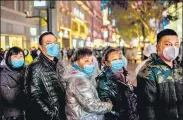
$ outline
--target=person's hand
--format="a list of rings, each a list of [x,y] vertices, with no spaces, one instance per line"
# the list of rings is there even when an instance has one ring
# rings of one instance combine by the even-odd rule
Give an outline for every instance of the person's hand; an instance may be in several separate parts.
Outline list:
[[[113,105],[111,101],[111,100],[106,101],[108,102],[109,106],[109,112],[112,111]]]
[[[107,102],[112,104],[112,102],[109,98],[107,101]]]

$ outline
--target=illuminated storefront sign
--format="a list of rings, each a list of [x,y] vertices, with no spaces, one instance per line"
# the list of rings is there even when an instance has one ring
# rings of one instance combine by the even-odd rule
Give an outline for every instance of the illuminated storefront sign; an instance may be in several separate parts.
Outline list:
[[[45,7],[46,5],[46,1],[34,1],[34,7]]]
[[[31,36],[36,36],[37,34],[37,29],[36,28],[32,28],[31,26],[30,31]]]
[[[69,31],[68,30],[64,30],[62,28],[58,34],[59,36],[65,38],[69,38]]]
[[[105,38],[109,37],[107,36],[109,35],[107,30],[104,30],[103,33],[103,37]]]
[[[85,15],[84,17],[84,13],[79,10],[80,9],[74,8],[74,14],[78,17],[82,19],[84,19]]]
[[[107,25],[111,23],[110,22],[108,19],[108,8],[106,8],[102,11],[103,17],[103,25]]]
[[[71,30],[72,28],[72,35],[76,37],[79,37],[83,39],[86,39],[88,35],[88,30],[86,24],[82,23],[81,23],[78,21],[74,19],[72,19]]]
[[[116,26],[116,20],[114,19],[112,19],[112,26]]]

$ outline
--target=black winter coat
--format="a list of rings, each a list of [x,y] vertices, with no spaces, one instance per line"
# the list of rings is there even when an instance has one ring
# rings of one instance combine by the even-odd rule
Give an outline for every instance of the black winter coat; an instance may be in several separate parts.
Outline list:
[[[136,93],[137,91],[138,105],[138,109],[140,116],[140,120],[183,120],[183,73],[182,69],[179,65],[174,62],[172,68],[162,61],[160,57],[156,54],[151,54],[151,55],[145,65],[142,67],[137,76],[137,88]]]
[[[58,76],[56,72],[56,68],[58,60],[56,57],[54,61],[49,60],[46,56],[45,56],[41,53],[27,69],[26,72],[25,79],[26,77],[25,88],[27,96],[27,109],[26,116],[27,120],[65,120],[65,93],[61,87],[59,82],[58,80]]]
[[[14,116],[15,117],[21,115],[23,115],[23,110],[24,104],[23,104],[25,99],[25,95],[23,91],[23,82],[24,84],[23,73],[24,75],[23,69],[19,71],[13,70],[9,68],[5,63],[4,65],[0,67],[2,68],[0,76],[0,98],[1,98],[0,102],[1,108],[3,105],[2,113],[4,116],[6,118]]]

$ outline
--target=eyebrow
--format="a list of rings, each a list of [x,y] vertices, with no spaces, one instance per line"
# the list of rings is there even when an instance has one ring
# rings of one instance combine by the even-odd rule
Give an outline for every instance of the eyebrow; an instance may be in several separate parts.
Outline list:
[[[167,41],[164,43],[173,43],[171,41]],[[180,43],[178,41],[175,43]]]

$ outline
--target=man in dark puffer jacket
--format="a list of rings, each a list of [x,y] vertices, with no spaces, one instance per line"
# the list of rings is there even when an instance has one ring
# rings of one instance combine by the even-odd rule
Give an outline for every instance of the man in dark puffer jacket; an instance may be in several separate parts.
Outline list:
[[[138,110],[140,114],[140,120],[183,120],[183,74],[182,69],[179,65],[175,63],[175,59],[178,55],[179,51],[179,43],[178,38],[176,32],[170,29],[166,29],[162,31],[157,35],[157,54],[151,54],[150,58],[149,59],[139,72],[137,78],[137,90],[138,106]]]
[[[27,95],[28,100],[26,118],[28,120],[65,120],[65,93],[61,87],[58,78],[58,76],[56,72],[56,67],[58,63],[58,59],[56,58],[57,54],[58,56],[59,48],[57,44],[55,44],[56,40],[56,38],[53,33],[49,32],[45,32],[47,33],[44,33],[40,36],[39,43],[41,47],[41,54],[34,60],[32,64],[27,68],[25,77],[26,81],[25,84],[25,88]]]

